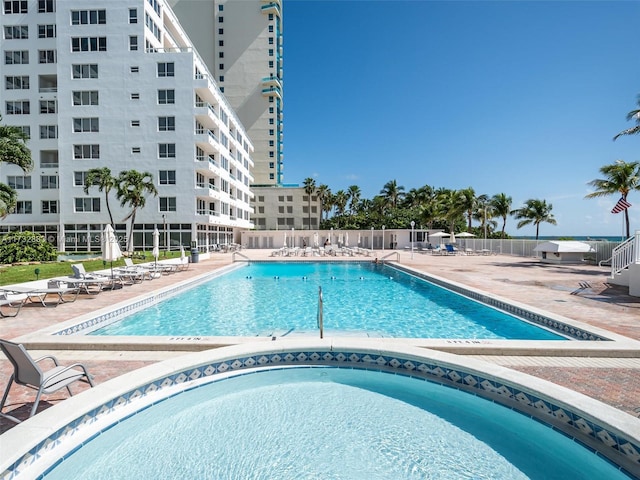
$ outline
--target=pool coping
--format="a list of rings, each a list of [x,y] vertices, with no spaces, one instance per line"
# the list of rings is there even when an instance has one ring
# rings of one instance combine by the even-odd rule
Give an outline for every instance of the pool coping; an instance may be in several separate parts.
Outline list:
[[[394,268],[465,296],[471,299],[530,320],[534,324],[561,334],[575,333],[579,336],[592,336],[592,339],[544,340],[449,339],[401,338],[382,337],[390,341],[448,352],[469,355],[520,355],[640,358],[640,342],[604,329],[521,303],[393,262],[383,262]],[[100,328],[125,316],[164,300],[214,278],[244,266],[248,263],[243,261],[227,265],[99,310],[21,336],[14,340],[29,349],[40,350],[81,350],[89,348],[95,350],[148,351],[177,351],[192,352],[246,343],[269,342],[282,337],[202,336],[91,336],[79,334],[83,330],[90,331]],[[352,338],[329,330],[325,335],[337,338]],[[291,338],[314,338],[307,333],[293,336]],[[251,260],[252,263],[273,263],[273,261]],[[553,324],[562,327],[565,331],[554,329]],[[354,260],[349,263],[363,263],[363,260]]]
[[[640,470],[640,419],[572,390],[532,376],[480,360],[439,351],[424,349],[385,339],[279,339],[269,343],[252,343],[188,354],[139,369],[80,393],[44,411],[1,435],[0,442],[12,446],[12,451],[0,461],[0,479],[34,478],[65,454],[118,420],[143,409],[164,397],[192,388],[195,384],[218,378],[222,375],[245,372],[258,367],[324,365],[377,370],[413,376],[456,388],[483,397],[536,419],[562,432],[616,464],[631,478]]]

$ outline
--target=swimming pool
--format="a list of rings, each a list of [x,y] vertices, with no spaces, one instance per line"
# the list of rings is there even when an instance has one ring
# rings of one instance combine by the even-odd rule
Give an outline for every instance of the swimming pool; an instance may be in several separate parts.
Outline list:
[[[101,433],[43,477],[49,480],[140,478],[289,479],[293,478],[398,479],[449,478],[560,479],[573,478],[594,479],[628,478],[612,465],[567,437],[531,419],[488,401],[447,387],[409,377],[379,372],[329,367],[264,370],[204,385],[154,405]]]
[[[565,340],[567,338],[388,266],[359,262],[321,263],[307,262],[295,263],[252,263],[136,313],[92,333],[96,335],[175,336],[256,336],[275,337],[290,336],[317,331],[318,290],[322,286],[325,330],[341,334],[381,337],[408,338],[489,339]]]

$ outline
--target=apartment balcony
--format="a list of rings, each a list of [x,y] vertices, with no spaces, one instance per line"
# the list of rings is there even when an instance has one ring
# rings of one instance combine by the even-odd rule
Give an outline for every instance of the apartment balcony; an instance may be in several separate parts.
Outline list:
[[[222,196],[219,190],[208,185],[196,185],[195,189],[196,197],[202,199],[209,201],[213,199],[220,200]]]
[[[215,109],[211,104],[204,102],[195,102],[195,108],[194,113],[196,117],[200,123],[206,126],[218,126],[218,127],[222,125],[221,121]]]
[[[279,18],[281,15],[281,5],[280,0],[273,0],[261,7],[261,11],[266,14],[271,13],[276,14]]]
[[[273,75],[272,75],[268,77],[264,77],[261,79],[263,87],[277,87],[281,89],[282,89],[282,85],[280,80],[277,76]]]
[[[196,171],[205,175],[206,176],[210,176],[211,172],[217,176],[220,176],[223,171],[215,160],[207,157],[197,157],[195,160],[195,167]]]
[[[222,224],[220,213],[212,210],[204,209],[199,209],[195,212],[199,218],[197,220],[198,223],[218,224]]]
[[[270,86],[272,87],[263,88],[261,92],[263,96],[268,97],[274,96],[278,98],[278,99],[282,101],[282,89],[279,87]]]
[[[195,130],[195,139],[196,143],[200,144],[205,147],[205,151],[209,151],[212,149],[218,153],[222,153],[222,147],[218,139],[214,133],[210,130],[200,129]],[[209,149],[206,149],[206,145],[210,147]]]

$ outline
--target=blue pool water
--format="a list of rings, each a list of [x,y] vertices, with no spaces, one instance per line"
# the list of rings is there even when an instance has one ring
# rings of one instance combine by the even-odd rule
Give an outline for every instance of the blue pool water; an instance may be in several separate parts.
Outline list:
[[[325,331],[347,334],[380,336],[402,338],[501,339],[557,340],[565,338],[390,267],[369,263],[310,263],[252,263],[96,331],[93,335],[196,336],[284,336],[317,331],[318,289],[322,286]]]
[[[225,379],[181,393],[141,411],[95,436],[45,475],[46,480],[141,478],[184,479],[367,479],[546,479],[614,480],[628,478],[608,462],[560,433],[523,415],[473,395],[418,379],[374,371],[317,367],[268,370]]]

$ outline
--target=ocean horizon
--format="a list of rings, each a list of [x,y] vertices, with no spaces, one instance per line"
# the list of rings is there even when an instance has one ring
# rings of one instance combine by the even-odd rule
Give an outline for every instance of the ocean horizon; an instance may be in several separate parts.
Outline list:
[[[620,242],[625,240],[625,237],[621,235],[615,236],[583,236],[561,235],[555,235],[551,236],[539,236],[538,240],[548,241],[561,239],[565,240],[569,239],[579,241],[603,241]],[[535,240],[535,236],[511,236],[511,239],[520,239]]]

